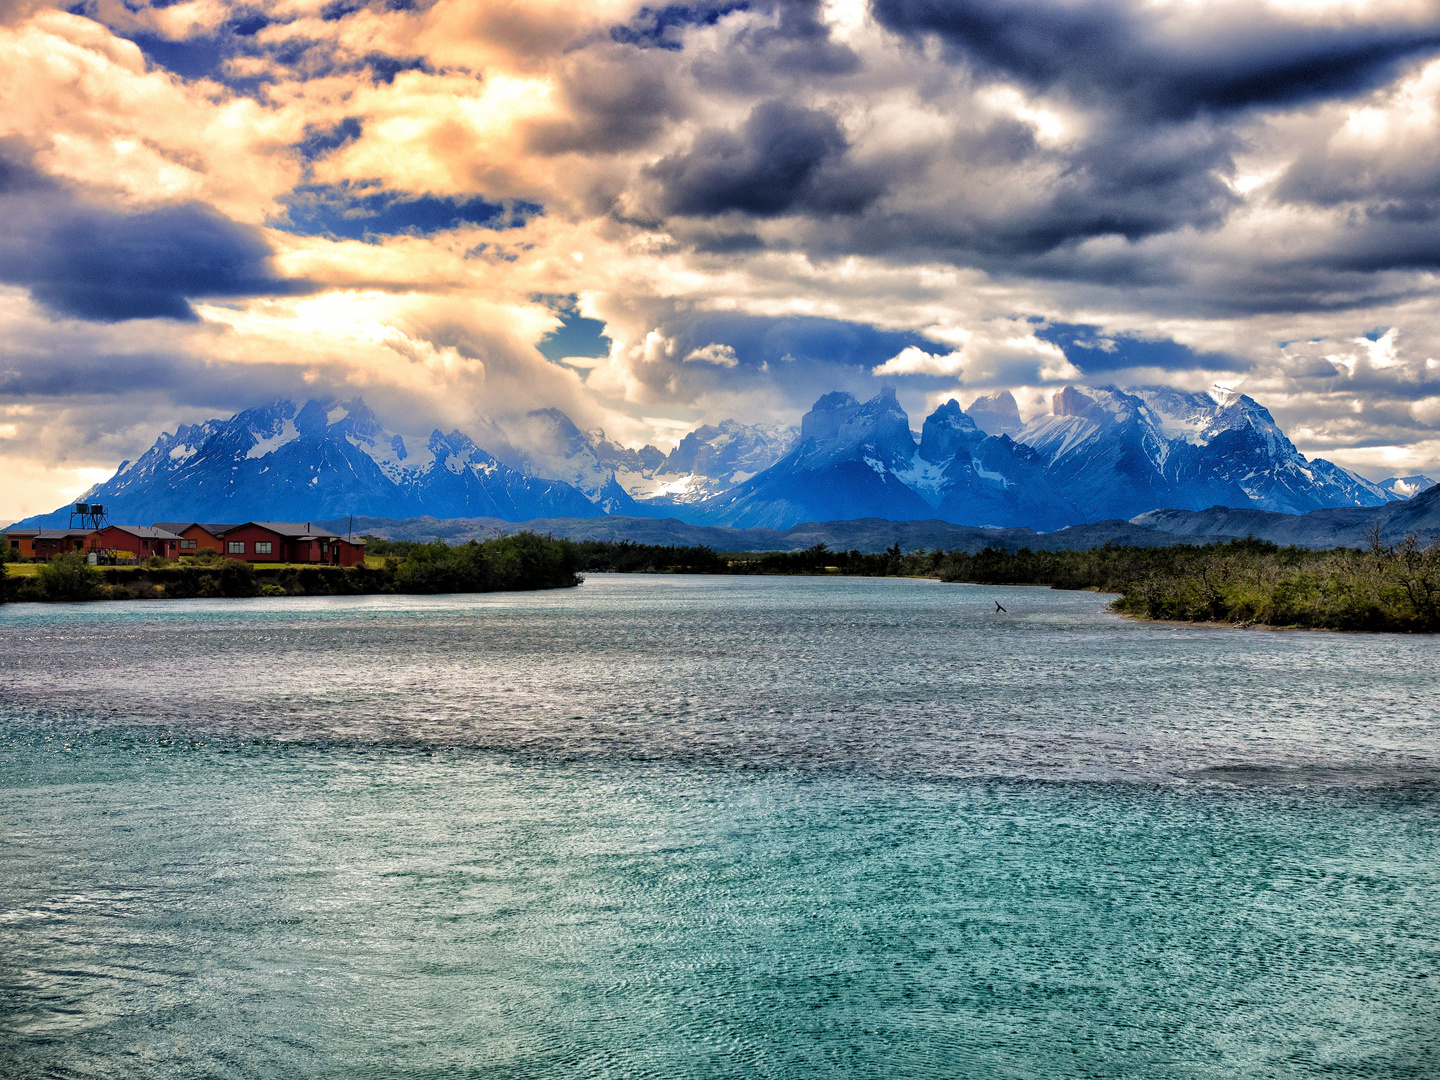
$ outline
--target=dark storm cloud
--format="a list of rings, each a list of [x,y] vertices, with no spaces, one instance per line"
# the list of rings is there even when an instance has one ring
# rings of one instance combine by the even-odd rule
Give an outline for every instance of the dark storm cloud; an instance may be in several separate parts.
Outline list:
[[[863,67],[861,58],[847,45],[832,40],[831,27],[824,21],[822,0],[784,0],[780,3],[763,5],[762,13],[774,20],[740,28],[726,47],[722,57],[708,58],[696,73],[701,85],[708,89],[757,91],[764,86],[789,82],[807,84],[814,80],[854,74]]]
[[[424,235],[474,224],[495,229],[520,227],[544,210],[536,204],[524,202],[497,203],[480,198],[460,199],[451,196],[417,195],[384,189],[374,182],[343,183],[301,185],[282,200],[286,206],[286,218],[274,223],[276,228],[303,235],[320,235],[373,242],[385,236],[403,234]]]
[[[1172,120],[1254,106],[1287,105],[1368,90],[1391,78],[1404,60],[1440,49],[1440,25],[1432,8],[1426,21],[1366,25],[1348,21],[1331,25],[1284,18],[1257,9],[1241,20],[1233,9],[1188,27],[1183,35],[1170,31],[1171,11],[1135,0],[1093,0],[1077,3],[1016,3],[1005,0],[870,0],[875,19],[893,32],[910,37],[935,36],[980,71],[1010,77],[1040,91],[1062,90],[1080,102],[1109,101],[1128,113]]]
[[[307,395],[307,387],[315,382],[344,385],[344,373],[339,363],[316,367],[317,380],[307,379],[305,369],[282,361],[268,362],[212,360],[203,362],[182,350],[109,351],[92,341],[93,351],[77,350],[73,341],[66,341],[66,349],[45,348],[34,343],[11,343],[0,360],[0,400],[49,397],[92,400],[125,395],[141,395],[150,406],[162,401],[179,405],[240,408],[275,395]]]
[[[1434,225],[1440,218],[1440,148],[1432,138],[1391,145],[1347,149],[1326,144],[1307,147],[1288,168],[1276,186],[1275,197],[1289,204],[1348,209],[1352,237],[1368,226],[1368,243],[1396,243],[1394,266],[1413,262],[1417,247],[1434,252]],[[1433,255],[1428,254],[1414,265],[1433,265]]]
[[[572,57],[557,77],[566,119],[536,122],[528,125],[528,148],[542,154],[587,153],[610,154],[645,146],[688,112],[689,92],[676,74],[671,54],[608,44]]]
[[[1217,231],[1244,200],[1229,183],[1250,135],[1237,113],[1256,107],[1293,106],[1363,93],[1393,78],[1405,63],[1440,50],[1440,19],[1326,25],[1263,12],[1201,11],[1183,15],[1130,0],[1016,5],[994,0],[872,0],[872,12],[883,27],[913,40],[938,36],[963,81],[947,81],[933,65],[916,87],[944,102],[972,74],[1015,81],[1035,91],[1061,94],[1084,111],[1075,136],[1041,144],[1032,125],[984,111],[951,113],[952,135],[860,172],[853,163],[862,157],[831,116],[796,104],[797,71],[820,70],[798,60],[837,48],[814,2],[754,8],[762,17],[739,21],[723,52],[695,62],[696,85],[710,91],[763,98],[739,129],[701,132],[689,150],[666,157],[645,172],[660,188],[659,211],[687,217],[798,217],[787,237],[767,232],[767,246],[791,247],[829,258],[858,253],[884,258],[939,258],[997,273],[1155,290],[1183,290],[1194,269],[1167,250],[1138,248],[1142,241],[1186,230]],[[1349,275],[1370,268],[1431,266],[1434,249],[1422,229],[1440,216],[1435,164],[1428,156],[1377,180],[1360,162],[1297,165],[1281,188],[1297,198],[1351,198],[1377,185],[1353,226],[1310,274],[1321,310],[1392,294],[1394,283],[1362,285]],[[1236,273],[1233,296],[1217,278],[1184,298],[1192,307],[1287,310],[1307,303],[1297,282],[1269,282],[1253,293]],[[705,254],[741,253],[762,246],[745,227],[699,233],[682,225],[670,229]],[[1086,242],[1111,237],[1129,242],[1097,255]],[[857,59],[834,70],[862,71]]]
[[[841,167],[848,144],[833,116],[776,100],[757,105],[738,132],[710,131],[700,135],[691,151],[664,159],[648,170],[664,187],[664,208],[675,214],[709,216],[737,211],[757,217],[771,217],[799,209],[820,213],[855,213],[880,194],[876,178]]]
[[[1138,130],[1127,125],[1098,130],[1090,139],[1062,154],[1035,147],[1015,164],[1019,169],[1052,171],[1054,178],[1035,201],[1012,201],[993,210],[978,200],[956,206],[960,214],[951,219],[958,227],[949,232],[942,220],[936,236],[952,236],[958,247],[1000,270],[1013,258],[1049,251],[1072,242],[1114,234],[1133,241],[1187,226],[1204,229],[1221,225],[1227,212],[1240,202],[1222,177],[1233,168],[1232,153],[1237,141],[1230,131],[1198,122],[1161,130]]]
[[[125,212],[92,203],[31,167],[23,146],[0,142],[0,210],[7,224],[0,236],[0,281],[27,288],[36,301],[58,315],[105,322],[142,318],[195,319],[190,299],[286,294],[308,291],[307,283],[278,279],[271,264],[272,251],[259,230],[236,222],[199,203],[172,204],[138,212]]]

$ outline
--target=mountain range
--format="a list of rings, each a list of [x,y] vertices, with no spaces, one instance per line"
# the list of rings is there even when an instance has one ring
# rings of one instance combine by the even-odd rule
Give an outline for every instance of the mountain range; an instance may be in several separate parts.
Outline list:
[[[670,452],[617,445],[598,430],[583,431],[558,409],[542,409],[505,422],[477,419],[474,438],[457,430],[419,435],[390,432],[362,400],[278,401],[162,435],[150,449],[86,495],[108,506],[113,521],[192,520],[326,520],[351,515],[390,518],[493,518],[511,522],[612,515],[678,519],[693,525],[788,529],[800,523],[868,518],[1049,531],[1165,510],[1196,511],[1225,507],[1294,515],[1327,508],[1374,507],[1406,501],[1434,485],[1426,476],[1409,476],[1374,483],[1330,462],[1302,456],[1263,407],[1247,396],[1220,390],[1201,395],[1163,387],[1066,387],[1054,395],[1051,412],[1023,422],[1008,391],[976,400],[967,412],[953,398],[935,409],[916,432],[890,389],[863,403],[843,392],[824,394],[796,428],[726,422],[696,428]],[[68,507],[23,524],[65,524]]]

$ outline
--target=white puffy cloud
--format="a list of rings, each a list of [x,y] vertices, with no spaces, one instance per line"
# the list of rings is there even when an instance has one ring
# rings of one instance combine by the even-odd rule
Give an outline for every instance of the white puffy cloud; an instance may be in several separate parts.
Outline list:
[[[1081,380],[1085,374],[1070,362],[1060,346],[1035,336],[1033,324],[1018,320],[996,320],[975,331],[949,331],[946,337],[962,339],[962,348],[943,354],[933,353],[913,344],[871,370],[874,375],[927,375],[959,379],[960,385],[982,387],[1045,384]]]
[[[733,368],[739,365],[735,349],[729,345],[712,342],[702,347],[694,349],[684,357],[685,362],[698,362]]]

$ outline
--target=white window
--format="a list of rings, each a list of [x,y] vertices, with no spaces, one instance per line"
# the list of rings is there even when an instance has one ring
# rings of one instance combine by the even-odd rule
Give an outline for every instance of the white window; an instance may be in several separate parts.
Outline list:
[[[255,554],[272,554],[272,542],[260,541],[256,541],[254,547]]]
[[[246,549],[244,541],[229,541],[227,544],[227,552],[230,554],[244,554]]]
[[[183,550],[193,550],[197,548],[197,541],[193,539],[182,539],[180,541],[180,548]]]

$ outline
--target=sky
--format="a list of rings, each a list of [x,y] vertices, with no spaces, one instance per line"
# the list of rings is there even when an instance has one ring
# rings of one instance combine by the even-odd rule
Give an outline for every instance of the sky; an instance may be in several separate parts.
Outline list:
[[[916,423],[939,402],[1011,389],[1028,417],[1065,383],[1236,388],[1266,405],[1300,448],[1376,478],[1440,469],[1440,1],[950,0],[720,0],[648,5],[622,0],[258,0],[252,3],[0,0],[0,521],[55,508],[146,449],[160,432],[281,397],[362,396],[393,429],[462,428],[552,405],[619,442],[667,447],[703,421],[794,422],[822,392],[895,390]]]

